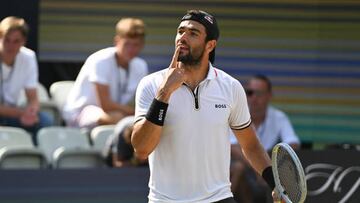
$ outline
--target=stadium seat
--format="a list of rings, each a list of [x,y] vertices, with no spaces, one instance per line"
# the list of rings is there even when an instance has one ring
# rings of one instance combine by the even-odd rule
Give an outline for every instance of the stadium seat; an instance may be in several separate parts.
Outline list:
[[[104,160],[100,153],[98,151],[90,149],[67,149],[64,147],[60,147],[55,150],[53,156],[54,161],[53,166],[55,168],[59,168],[57,169],[64,168],[100,168],[105,166]]]
[[[61,123],[61,117],[56,105],[54,101],[52,101],[45,87],[40,83],[38,83],[37,88],[37,92],[41,111],[43,111],[47,112],[51,115],[52,115],[54,119],[55,125],[60,125]],[[19,106],[24,106],[26,103],[27,102],[25,92],[26,91],[22,90],[19,97],[17,104]]]
[[[103,161],[99,152],[91,148],[87,134],[82,133],[80,129],[76,128],[72,128],[60,126],[54,126],[52,127],[47,127],[43,128],[38,132],[37,136],[39,147],[44,151],[48,161],[55,168],[79,168],[99,167],[103,165]]]
[[[45,157],[41,150],[37,149],[33,144],[31,139],[31,135],[21,128],[0,126],[0,169],[32,169],[47,168],[47,162]]]
[[[49,102],[50,100],[50,98],[45,87],[40,83],[38,83],[37,87],[37,91],[39,102]],[[25,104],[26,102],[26,97],[25,92],[26,91],[22,90],[19,97],[18,101],[18,105],[20,105],[20,106]]]
[[[105,140],[105,145],[103,148],[102,153],[103,157],[107,157],[110,152],[111,154],[111,146],[112,148],[113,144],[118,143],[119,139],[119,136],[126,128],[127,127],[133,124],[134,120],[134,116],[127,116],[119,121],[115,126],[113,133],[109,136],[108,135],[106,142]]]
[[[92,129],[90,136],[92,144],[93,144],[93,148],[101,152],[104,148],[106,141],[110,135],[111,136],[114,133],[115,125],[100,125],[102,126],[98,126]]]
[[[75,82],[75,81],[68,80],[66,81],[58,81],[51,84],[50,88],[50,92],[51,98],[54,102],[59,112],[62,112],[62,109],[66,101],[67,97]]]

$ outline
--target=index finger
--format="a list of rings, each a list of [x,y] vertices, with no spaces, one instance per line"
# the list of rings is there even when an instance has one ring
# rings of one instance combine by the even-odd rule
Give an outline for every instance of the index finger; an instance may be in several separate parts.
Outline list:
[[[176,65],[178,61],[178,58],[180,50],[180,46],[177,46],[174,53],[173,58],[172,56],[172,61],[171,61],[169,69],[170,68],[174,68],[178,67]]]

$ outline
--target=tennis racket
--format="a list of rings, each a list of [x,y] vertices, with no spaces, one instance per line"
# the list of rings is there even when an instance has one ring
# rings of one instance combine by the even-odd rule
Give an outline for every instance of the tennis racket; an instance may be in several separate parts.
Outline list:
[[[298,157],[292,148],[288,144],[280,143],[275,145],[272,151],[272,164],[273,172],[275,183],[275,192],[287,203],[303,203],[306,197],[307,191],[305,176],[303,168]]]

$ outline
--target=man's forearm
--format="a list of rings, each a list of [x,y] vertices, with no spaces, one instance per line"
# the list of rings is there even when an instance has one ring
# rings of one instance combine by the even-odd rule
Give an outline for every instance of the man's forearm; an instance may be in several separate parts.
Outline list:
[[[18,118],[22,116],[23,110],[19,108],[13,107],[11,107],[3,106],[1,104],[0,109],[0,114],[1,116],[5,116],[14,118]]]
[[[271,160],[270,158],[264,149],[257,137],[256,134],[254,127],[252,125],[242,130],[237,130],[233,131],[242,149],[244,155],[254,169],[260,174],[261,174],[263,170],[267,167],[271,165]]]
[[[137,157],[141,159],[146,159],[150,153],[154,150],[158,143],[159,143],[162,130],[162,126],[157,125],[148,121],[145,118],[140,121],[134,124],[134,127],[132,135],[131,142],[133,146]]]
[[[264,169],[269,166],[271,165],[271,160],[270,158],[260,143],[258,143],[249,148],[243,148],[243,153],[247,159],[250,163],[253,168],[261,175]]]

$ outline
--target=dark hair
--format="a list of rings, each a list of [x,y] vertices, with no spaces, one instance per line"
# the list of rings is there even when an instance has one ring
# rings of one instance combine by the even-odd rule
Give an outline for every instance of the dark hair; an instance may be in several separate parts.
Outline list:
[[[266,76],[262,74],[257,74],[253,76],[252,75],[251,79],[258,79],[264,81],[267,85],[268,88],[267,88],[269,92],[272,92],[272,84],[269,78]]]
[[[216,19],[213,16],[206,12],[201,10],[189,10],[186,15],[182,17],[181,21],[187,20],[191,20],[196,21],[203,25],[205,27],[206,31],[206,42],[207,42],[211,40],[218,40],[220,34]],[[209,54],[209,60],[212,64],[215,60],[215,47]]]

